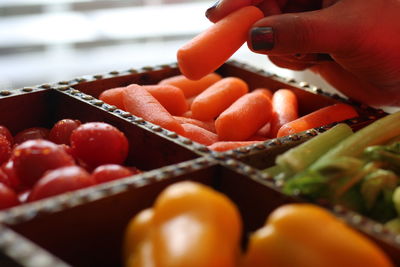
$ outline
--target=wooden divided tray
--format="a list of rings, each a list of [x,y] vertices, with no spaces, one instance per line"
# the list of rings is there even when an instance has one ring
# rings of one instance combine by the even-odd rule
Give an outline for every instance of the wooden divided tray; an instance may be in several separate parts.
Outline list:
[[[211,151],[206,147],[103,102],[97,98],[102,91],[135,83],[142,84],[154,84],[164,78],[179,74],[179,70],[175,64],[166,65],[123,71],[113,71],[106,74],[80,77],[73,80],[18,89],[0,91],[0,124],[9,128],[13,134],[27,128],[37,126],[50,128],[57,121],[64,118],[78,119],[83,122],[103,121],[115,126],[127,136],[130,145],[127,163],[143,170],[141,174],[7,209],[0,212],[0,266],[122,266],[122,237],[128,222],[139,211],[152,205],[159,192],[172,183],[184,180],[192,180],[209,185],[231,198],[239,207],[244,223],[244,243],[249,233],[262,226],[269,213],[282,204],[303,201],[299,199],[283,195],[278,184],[260,171],[272,165],[276,156],[294,146],[333,126],[328,125],[297,134],[271,140],[221,153]],[[371,108],[333,94],[326,93],[321,89],[306,83],[284,78],[231,60],[216,71],[224,77],[231,76],[240,77],[248,83],[251,90],[260,87],[265,87],[274,91],[281,88],[291,89],[298,96],[300,114],[306,114],[317,109],[339,102],[348,103],[356,108],[360,116],[344,122],[357,130],[387,114],[383,111]],[[327,204],[324,206],[350,225],[377,242],[396,263],[400,263],[400,237],[389,232],[380,224],[342,207]]]

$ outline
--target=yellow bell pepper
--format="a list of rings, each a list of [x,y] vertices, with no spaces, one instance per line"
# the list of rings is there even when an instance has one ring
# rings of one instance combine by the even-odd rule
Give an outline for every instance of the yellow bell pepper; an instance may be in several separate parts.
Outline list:
[[[143,211],[133,218],[129,224],[125,235],[124,254],[125,266],[133,267],[237,267],[240,254],[240,241],[242,228],[240,215],[235,205],[224,195],[204,185],[193,182],[180,182],[167,187],[158,197],[153,208]]]
[[[248,250],[244,258],[243,267],[354,267],[358,266],[367,267],[384,267],[393,266],[387,257],[373,242],[347,226],[324,209],[314,205],[308,204],[292,204],[283,206],[275,210],[269,217],[265,226],[251,235]]]

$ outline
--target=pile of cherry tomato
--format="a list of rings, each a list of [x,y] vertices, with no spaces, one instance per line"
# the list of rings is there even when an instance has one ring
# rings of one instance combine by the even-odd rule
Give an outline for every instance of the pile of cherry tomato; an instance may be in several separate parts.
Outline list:
[[[102,122],[94,122],[82,123],[78,120],[68,119],[59,120],[51,129],[37,127],[26,129],[13,136],[5,126],[0,126],[0,209],[9,208],[23,203],[37,200],[113,180],[133,175],[140,172],[136,167],[123,166],[128,154],[129,146],[126,136],[112,125]]]

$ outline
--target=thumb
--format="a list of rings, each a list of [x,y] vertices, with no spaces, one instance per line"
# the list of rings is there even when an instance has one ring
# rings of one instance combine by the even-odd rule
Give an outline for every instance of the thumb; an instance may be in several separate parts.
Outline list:
[[[299,53],[320,53],[339,54],[346,53],[351,47],[355,40],[354,29],[349,22],[344,20],[340,21],[334,14],[336,11],[331,7],[311,12],[295,13],[289,13],[271,16],[262,19],[255,23],[250,31],[249,36],[248,45],[251,50],[257,53],[272,55],[279,55]]]

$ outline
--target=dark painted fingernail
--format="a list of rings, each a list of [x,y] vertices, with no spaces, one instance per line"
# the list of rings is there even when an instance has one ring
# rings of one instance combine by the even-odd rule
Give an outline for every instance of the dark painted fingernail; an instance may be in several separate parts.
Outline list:
[[[215,2],[211,7],[206,10],[205,15],[208,19],[210,15],[213,11],[219,4],[220,0],[219,0]]]
[[[268,51],[273,49],[274,45],[274,32],[272,27],[255,27],[251,29],[250,35],[252,47],[254,51]]]

